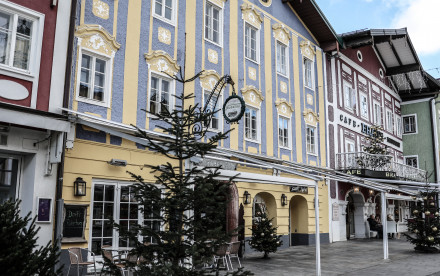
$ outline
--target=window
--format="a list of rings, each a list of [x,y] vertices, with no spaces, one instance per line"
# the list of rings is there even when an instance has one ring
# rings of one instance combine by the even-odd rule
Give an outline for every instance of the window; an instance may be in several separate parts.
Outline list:
[[[5,11],[0,11],[0,64],[19,69],[26,70],[30,70],[30,63],[32,48],[32,41],[35,37],[35,22],[27,17]]]
[[[410,115],[408,116],[404,116],[403,119],[403,133],[406,134],[416,133],[417,131],[417,123],[416,116],[414,115]]]
[[[345,145],[346,149],[345,149],[347,154],[345,155],[346,157],[346,166],[344,167],[352,168],[356,167],[356,154],[354,153],[355,151],[355,145],[354,141],[348,140],[346,140]]]
[[[207,1],[206,3],[205,18],[205,38],[215,43],[220,44],[221,44],[222,34],[222,12],[220,8]]]
[[[258,43],[259,39],[258,34],[258,30],[250,25],[246,23],[245,26],[245,57],[250,59],[256,62],[258,62]]]
[[[258,110],[253,108],[247,107],[246,106],[245,115],[244,113],[245,119],[245,138],[256,141],[258,141],[259,135],[258,130],[259,132],[258,124],[259,120],[258,115]]]
[[[147,226],[157,229],[161,227],[160,210],[155,205],[144,206],[144,213],[140,209],[134,195],[132,186],[120,183],[111,184],[107,183],[99,183],[93,185],[93,210],[91,216],[92,227],[91,232],[91,250],[97,255],[101,255],[101,249],[103,245],[126,247],[134,247],[135,241],[119,237],[119,232],[111,227],[110,218],[114,218],[115,222],[121,225],[127,231],[139,224],[143,223]],[[147,241],[154,242],[152,238],[146,237]]]
[[[388,110],[386,112],[386,127],[389,132],[393,133],[394,127],[394,120],[392,111]]]
[[[409,166],[411,166],[415,168],[418,168],[418,157],[416,156],[412,156],[410,157],[405,157],[405,164]]]
[[[401,137],[402,135],[402,121],[400,116],[396,116],[396,132],[398,137]]]
[[[280,147],[290,148],[290,135],[289,137],[290,129],[290,120],[287,118],[280,116],[279,117],[278,127],[279,133],[279,143]]]
[[[277,68],[277,72],[283,74],[283,75],[287,75],[287,64],[288,64],[286,52],[287,52],[287,46],[279,42],[277,42],[276,47]]]
[[[174,19],[174,14],[175,6],[174,8],[175,3],[173,2],[176,0],[155,0],[154,5],[154,14],[162,18],[171,21],[175,20]]]
[[[362,94],[360,96],[361,115],[361,116],[368,119],[368,103],[366,95]]]
[[[381,116],[382,114],[382,110],[380,104],[376,103],[374,103],[374,124],[378,126],[381,126],[382,120]]]
[[[7,200],[11,198],[13,199],[17,198],[16,193],[17,187],[17,183],[19,167],[19,160],[8,156],[0,156],[0,204]]]
[[[344,86],[344,104],[345,108],[352,110],[354,106],[354,91],[350,84],[345,83]]]
[[[164,114],[167,109],[170,113],[172,107],[171,100],[171,96],[173,89],[173,84],[171,80],[157,75],[152,75],[151,78],[150,92],[149,103],[149,109],[150,113],[155,114],[160,114],[158,113]]]
[[[209,97],[211,93],[210,91],[206,91],[205,90],[204,95],[205,106],[207,106],[207,112],[212,112],[218,110],[212,117],[210,122],[209,123],[208,128],[215,131],[220,131],[221,129],[222,113],[221,109],[222,101],[222,97],[216,94],[212,95],[210,101]],[[216,104],[215,106],[213,105]]]
[[[80,99],[84,99],[102,103],[106,101],[106,94],[108,90],[106,86],[107,78],[107,61],[87,53],[83,53],[81,57],[80,67],[81,69],[79,85],[79,91],[78,95]]]
[[[306,149],[307,153],[311,154],[315,154],[317,153],[316,148],[316,128],[311,126],[307,126],[306,131]]]
[[[303,63],[304,61],[304,82],[305,86],[311,89],[313,89],[313,85],[312,87],[313,82],[313,78],[312,71],[313,63],[310,59],[304,58]]]

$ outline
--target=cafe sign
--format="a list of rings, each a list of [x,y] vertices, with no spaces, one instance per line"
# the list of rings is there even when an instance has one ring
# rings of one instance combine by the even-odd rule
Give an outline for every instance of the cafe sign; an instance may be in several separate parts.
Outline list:
[[[233,123],[239,121],[242,117],[245,111],[245,103],[241,96],[234,94],[229,97],[226,100],[223,106],[223,113],[225,120],[229,123]]]

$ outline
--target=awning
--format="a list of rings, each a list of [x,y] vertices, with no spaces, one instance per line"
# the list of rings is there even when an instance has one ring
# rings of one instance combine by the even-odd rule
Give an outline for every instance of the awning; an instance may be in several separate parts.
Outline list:
[[[397,200],[406,201],[417,201],[417,199],[414,199],[414,198],[410,196],[399,195],[387,193],[385,195],[387,199]]]
[[[67,116],[62,115],[28,108],[5,104],[0,104],[0,122],[17,125],[47,130],[63,132],[69,132],[71,123],[67,120]]]

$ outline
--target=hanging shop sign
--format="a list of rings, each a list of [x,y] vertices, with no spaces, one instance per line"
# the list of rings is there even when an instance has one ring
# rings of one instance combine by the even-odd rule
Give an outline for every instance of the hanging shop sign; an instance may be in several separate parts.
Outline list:
[[[226,100],[223,106],[223,114],[225,119],[228,123],[232,123],[237,122],[241,119],[245,111],[245,103],[241,96],[234,94],[229,97]]]
[[[383,133],[382,132],[375,129],[369,126],[362,123],[361,124],[361,129],[362,133],[363,133],[369,136],[374,137],[379,137],[379,138],[383,137]]]

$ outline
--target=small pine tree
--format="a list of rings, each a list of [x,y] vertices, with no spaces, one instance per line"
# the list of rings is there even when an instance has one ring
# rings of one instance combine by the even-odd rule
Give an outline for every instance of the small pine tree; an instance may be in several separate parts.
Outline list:
[[[389,154],[388,146],[383,143],[385,139],[381,130],[383,129],[379,126],[374,126],[370,128],[371,133],[372,134],[366,137],[368,145],[364,146],[363,147],[364,152],[374,155],[373,156],[357,157],[357,162],[359,166],[364,167],[369,167],[374,169],[377,168],[381,168],[387,165],[391,162],[391,158],[388,156]]]
[[[61,275],[61,266],[56,272],[53,267],[58,263],[59,251],[55,242],[53,247],[50,243],[43,247],[37,248],[37,236],[39,229],[35,226],[36,217],[31,221],[31,213],[28,213],[24,218],[20,217],[19,208],[20,201],[7,200],[0,205],[0,275],[26,276],[33,275],[41,275],[50,276]]]
[[[269,258],[269,253],[273,253],[277,251],[278,247],[282,245],[281,236],[276,235],[277,227],[273,226],[272,219],[267,219],[267,213],[264,207],[262,208],[260,204],[256,204],[256,218],[251,229],[252,231],[252,236],[249,242],[250,246],[254,249],[260,252],[264,252],[263,258],[265,259]]]
[[[437,203],[438,191],[426,189],[426,191],[420,193],[420,196],[423,201],[417,202],[415,206],[411,209],[413,217],[407,220],[408,233],[405,235],[410,243],[415,244],[415,251],[432,252],[438,252],[438,247],[440,244],[440,224],[439,207]]]

